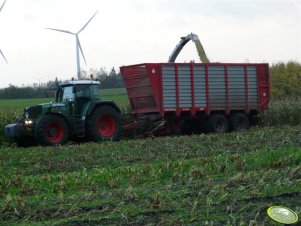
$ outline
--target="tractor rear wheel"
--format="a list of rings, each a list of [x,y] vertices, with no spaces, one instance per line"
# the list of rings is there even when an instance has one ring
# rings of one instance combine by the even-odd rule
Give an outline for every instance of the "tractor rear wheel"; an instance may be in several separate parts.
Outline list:
[[[67,124],[64,119],[58,116],[54,115],[46,115],[41,117],[41,118],[37,123],[35,130],[35,138],[38,143],[42,145],[49,146],[60,145],[65,144],[68,140],[69,133],[69,129]]]
[[[227,132],[229,127],[228,122],[225,116],[220,114],[213,114],[212,116],[211,114],[205,122],[205,128],[206,132],[212,133],[216,132],[217,133],[222,133]]]
[[[121,120],[120,113],[114,108],[110,106],[101,106],[96,109],[88,120],[87,127],[87,137],[95,141],[111,140],[118,140],[120,135],[121,129]]]
[[[241,113],[232,113],[229,117],[229,122],[230,130],[233,131],[243,131],[249,129],[250,123],[248,118],[245,114]]]

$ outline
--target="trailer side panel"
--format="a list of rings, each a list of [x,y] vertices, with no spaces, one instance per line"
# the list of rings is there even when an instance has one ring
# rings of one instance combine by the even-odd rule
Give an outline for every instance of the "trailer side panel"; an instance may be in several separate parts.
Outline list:
[[[240,64],[210,63],[206,64],[184,63],[161,63],[159,64],[146,64],[121,67],[121,72],[124,79],[134,114],[160,112],[161,118],[167,114],[174,113],[178,117],[189,114],[193,117],[198,113],[209,115],[212,112],[223,112],[227,115],[233,112],[257,113],[268,108],[270,92],[268,70],[268,64]]]

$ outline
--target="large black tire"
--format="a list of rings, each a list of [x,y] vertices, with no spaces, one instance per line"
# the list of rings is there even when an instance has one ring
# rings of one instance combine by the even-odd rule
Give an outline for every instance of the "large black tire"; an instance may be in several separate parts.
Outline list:
[[[46,115],[41,117],[41,118],[37,123],[34,133],[36,141],[40,144],[45,146],[49,146],[60,145],[64,144],[68,141],[69,133],[69,129],[67,124],[64,119],[58,116],[54,115]]]
[[[186,120],[181,123],[181,134],[185,135],[200,134],[203,132],[201,123],[197,120]]]
[[[241,113],[232,113],[229,117],[229,122],[230,130],[233,131],[241,131],[248,130],[250,125],[249,119],[248,118],[245,114]]]
[[[250,126],[256,126],[260,124],[260,117],[259,119],[258,115],[254,115],[247,117],[249,118],[249,122]]]
[[[212,114],[214,115],[210,115],[205,122],[205,128],[206,132],[211,133],[224,133],[228,131],[229,127],[228,122],[225,116],[220,114]]]
[[[86,129],[88,138],[94,141],[100,141],[111,140],[109,141],[117,140],[119,139],[121,130],[121,117],[119,112],[114,108],[110,106],[100,106],[94,110],[91,116],[88,120]]]
[[[172,134],[177,135],[181,135],[181,126],[182,122],[175,120],[177,119],[172,118],[170,119],[168,119],[167,122],[170,129],[172,133]]]

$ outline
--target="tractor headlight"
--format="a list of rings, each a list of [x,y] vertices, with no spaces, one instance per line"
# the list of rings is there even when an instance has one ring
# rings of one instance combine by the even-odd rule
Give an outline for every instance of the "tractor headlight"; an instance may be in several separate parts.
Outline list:
[[[24,121],[25,125],[30,125],[34,122],[31,120],[27,119]]]

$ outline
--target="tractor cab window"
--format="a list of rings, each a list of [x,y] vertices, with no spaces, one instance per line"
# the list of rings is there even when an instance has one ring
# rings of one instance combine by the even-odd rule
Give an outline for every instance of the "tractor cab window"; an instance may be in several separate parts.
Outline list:
[[[91,95],[89,87],[91,87],[88,85],[79,85],[75,86],[75,113],[76,115],[80,115],[85,111],[86,107],[91,100]]]
[[[99,85],[93,85],[91,86],[90,87],[91,95],[92,99],[97,100],[101,99],[100,90],[100,89]]]
[[[62,100],[65,101],[63,100],[68,100],[72,99],[73,101],[74,97],[73,90],[72,91],[72,86],[67,86],[63,88],[63,93]]]
[[[63,87],[60,87],[56,92],[56,96],[55,101],[58,102],[63,102],[65,100],[71,100],[69,99],[73,100],[74,98],[74,96],[72,86],[67,86]]]
[[[76,86],[76,88],[75,95],[76,99],[84,99],[89,100],[91,99],[91,95],[89,87],[89,85],[80,85]]]

